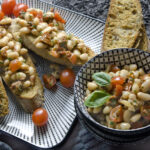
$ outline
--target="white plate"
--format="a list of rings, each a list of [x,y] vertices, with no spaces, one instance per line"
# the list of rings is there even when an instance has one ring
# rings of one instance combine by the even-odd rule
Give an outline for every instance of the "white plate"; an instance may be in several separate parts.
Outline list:
[[[45,99],[45,103],[44,105],[49,114],[49,118],[47,126],[41,127],[35,127],[32,122],[31,115],[24,112],[20,106],[18,105],[13,96],[7,88],[7,92],[9,97],[9,103],[10,113],[4,118],[0,120],[0,130],[19,138],[35,146],[42,148],[51,148],[59,144],[63,141],[72,125],[74,120],[76,116],[74,105],[74,97],[72,88],[68,89],[64,88],[58,81],[56,89],[50,90],[45,89],[44,93]],[[17,2],[26,3],[30,7],[39,8],[46,12],[52,7],[57,9],[67,22],[66,25],[66,31],[69,33],[73,33],[77,36],[83,39],[88,46],[92,48],[96,53],[100,53],[101,42],[104,28],[104,23],[98,20],[91,18],[87,16],[76,13],[60,7],[56,6],[37,0],[20,0]],[[50,73],[49,65],[51,63],[34,54],[33,55],[36,61],[36,67],[40,77],[45,73]],[[73,68],[77,71],[78,71],[78,68]],[[1,4],[2,0],[0,0]]]

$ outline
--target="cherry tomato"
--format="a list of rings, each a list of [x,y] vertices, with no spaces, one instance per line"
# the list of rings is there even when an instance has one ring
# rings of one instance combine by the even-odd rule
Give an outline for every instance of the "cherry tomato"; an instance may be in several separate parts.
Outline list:
[[[16,4],[13,10],[13,13],[15,17],[18,17],[20,14],[20,12],[26,12],[28,8],[29,7],[25,4],[21,3],[17,4]]]
[[[122,107],[123,106],[119,105],[115,107],[111,110],[110,115],[110,119],[114,122],[118,123],[122,121],[123,117],[123,112]]]
[[[111,65],[111,69],[110,67],[111,72],[117,73],[115,72],[120,71],[119,67],[115,65]]]
[[[77,60],[77,56],[74,54],[73,53],[69,59],[72,64],[76,64]]]
[[[41,20],[39,21],[43,21],[43,15],[42,11],[37,12],[36,10],[33,10],[29,12],[35,17],[37,17]]]
[[[114,76],[111,80],[111,83],[114,85],[120,84],[121,86],[124,82],[124,78],[123,78],[119,76],[115,77]]]
[[[123,90],[123,86],[119,85],[116,85],[115,94],[116,96],[120,96],[121,95]]]
[[[45,75],[47,74],[43,75],[43,80],[44,84],[47,89],[51,89],[56,83],[56,78],[52,75]]]
[[[142,106],[141,108],[141,112],[142,116],[145,120],[149,120],[150,122],[150,106]]]
[[[22,64],[19,60],[15,59],[16,60],[12,60],[9,65],[9,69],[13,72],[14,72],[20,69]]]
[[[42,126],[46,124],[48,120],[48,114],[46,110],[42,108],[39,108],[35,110],[32,115],[32,120],[34,124],[38,126]]]
[[[1,20],[4,18],[4,14],[1,10],[0,12],[0,20]]]
[[[57,11],[54,13],[54,16],[55,20],[60,21],[60,22],[65,24],[66,22],[60,15]]]
[[[9,15],[13,13],[13,10],[16,4],[16,1],[14,0],[3,0],[2,4],[1,5],[2,11],[3,11],[5,15]]]
[[[67,88],[72,87],[74,84],[75,78],[75,74],[72,69],[66,69],[62,71],[60,77],[60,81],[63,86]]]

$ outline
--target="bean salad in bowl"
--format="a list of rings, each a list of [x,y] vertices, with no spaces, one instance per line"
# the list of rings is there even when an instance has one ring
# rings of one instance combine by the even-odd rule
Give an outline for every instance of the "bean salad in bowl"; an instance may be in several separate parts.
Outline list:
[[[121,69],[115,65],[108,65],[105,71],[97,72],[92,75],[92,81],[88,82],[87,85],[86,95],[84,103],[87,107],[88,112],[101,123],[101,124],[111,128],[125,130],[139,128],[149,124],[150,120],[150,93],[149,95],[150,87],[150,74],[146,74],[142,68],[138,69],[136,64],[129,64],[131,65],[126,65]]]

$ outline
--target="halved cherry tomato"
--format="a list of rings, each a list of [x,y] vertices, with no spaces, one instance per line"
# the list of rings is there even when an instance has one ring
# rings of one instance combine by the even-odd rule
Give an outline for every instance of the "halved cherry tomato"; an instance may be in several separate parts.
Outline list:
[[[25,4],[21,3],[17,4],[16,4],[13,10],[13,13],[15,17],[18,17],[19,16],[21,12],[26,12],[28,8],[29,7]]]
[[[142,116],[145,120],[149,120],[150,122],[150,106],[142,106],[141,108],[141,112]]]
[[[13,10],[16,4],[16,0],[3,0],[2,4],[1,5],[2,11],[3,11],[5,15],[9,15],[13,13]]]
[[[73,53],[69,59],[72,64],[76,64],[77,60],[77,56],[74,54]]]
[[[22,64],[19,60],[15,59],[16,60],[12,60],[9,65],[9,69],[13,72],[14,72],[20,69]]]
[[[45,75],[47,74],[43,75],[43,80],[44,84],[47,89],[51,89],[52,87],[56,85],[56,78],[52,75]]]
[[[60,56],[58,52],[53,50],[51,52],[50,50],[50,55],[51,55],[56,58],[59,58]]]
[[[39,108],[35,110],[32,115],[32,120],[34,124],[38,126],[42,126],[46,124],[48,120],[48,114],[46,110],[42,108]]]
[[[0,20],[1,20],[4,18],[4,14],[1,10],[0,12]]]
[[[115,86],[119,84],[120,85],[122,85],[124,82],[125,81],[124,78],[123,78],[119,76],[115,76],[117,77],[113,77],[111,80],[111,83]]]
[[[110,119],[114,122],[118,123],[122,121],[123,117],[123,112],[122,107],[123,106],[119,105],[115,107],[111,110],[110,115]]]
[[[118,71],[120,71],[119,67],[115,65],[111,65],[110,71],[116,73]]]
[[[75,74],[72,69],[66,69],[62,71],[60,77],[60,81],[63,86],[67,88],[72,87],[74,84],[75,78]]]
[[[57,11],[55,11],[54,16],[55,20],[60,21],[60,22],[65,24],[66,22],[60,15]]]
[[[37,12],[36,10],[33,10],[29,12],[35,17],[37,17],[41,20],[39,21],[43,21],[43,15],[42,11]]]
[[[123,86],[121,85],[116,85],[115,92],[116,97],[117,96],[120,96],[121,95],[123,90]]]

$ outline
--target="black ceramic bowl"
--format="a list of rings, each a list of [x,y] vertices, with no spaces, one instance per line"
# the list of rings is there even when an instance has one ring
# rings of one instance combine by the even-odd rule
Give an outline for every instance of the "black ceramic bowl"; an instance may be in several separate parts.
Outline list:
[[[78,73],[77,77],[76,78],[74,88],[75,103],[77,110],[78,108],[77,114],[78,114],[82,117],[83,121],[83,122],[87,124],[89,129],[93,131],[97,136],[102,137],[105,139],[118,142],[129,142],[136,141],[140,139],[142,139],[150,135],[150,125],[141,128],[129,130],[124,130],[112,129],[102,125],[93,119],[92,117],[87,111],[83,101],[85,97],[87,86],[87,82],[92,80],[91,78],[93,73],[105,70],[108,64],[114,64],[120,67],[123,67],[124,65],[135,64],[140,68],[142,67],[145,71],[145,72],[149,72],[150,70],[150,53],[145,52],[141,50],[128,48],[122,48],[120,49],[116,49],[104,52],[98,55],[93,58],[82,67]]]

